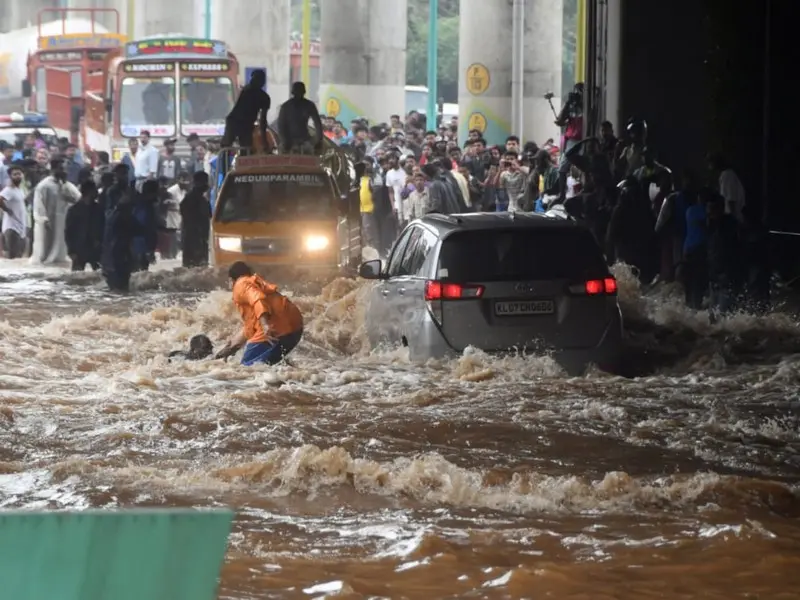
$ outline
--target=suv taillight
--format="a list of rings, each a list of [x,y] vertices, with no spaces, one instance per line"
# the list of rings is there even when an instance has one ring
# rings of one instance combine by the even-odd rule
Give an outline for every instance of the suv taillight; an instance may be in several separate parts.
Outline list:
[[[612,277],[608,277],[603,279],[596,279],[588,280],[582,284],[577,284],[570,286],[570,292],[579,295],[589,295],[593,296],[600,295],[615,295],[618,290],[616,279]]]
[[[425,282],[425,289],[424,296],[426,301],[470,299],[480,298],[484,291],[484,287],[479,285],[462,284],[430,280]]]

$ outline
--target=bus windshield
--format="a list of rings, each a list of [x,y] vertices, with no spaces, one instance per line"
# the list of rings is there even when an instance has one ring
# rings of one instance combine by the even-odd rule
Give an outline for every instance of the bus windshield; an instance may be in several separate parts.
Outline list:
[[[234,101],[234,84],[229,77],[193,77],[181,77],[181,134],[185,136],[192,134],[217,136],[223,134],[226,117],[233,107]]]
[[[121,134],[126,137],[136,137],[144,130],[148,130],[153,137],[169,137],[175,135],[176,130],[175,121],[175,79],[171,77],[124,77],[121,83],[119,105],[119,113]]]
[[[217,219],[222,222],[256,222],[294,220],[315,220],[335,218],[332,187],[327,173],[272,173],[270,174],[231,174],[224,184],[220,196]]]

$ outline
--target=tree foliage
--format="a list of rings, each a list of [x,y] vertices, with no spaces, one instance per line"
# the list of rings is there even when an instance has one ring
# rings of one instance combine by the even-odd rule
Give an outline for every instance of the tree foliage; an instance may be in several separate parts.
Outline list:
[[[291,29],[292,35],[302,36],[303,26],[303,0],[291,0]],[[311,22],[310,27],[312,39],[319,39],[321,31],[321,14],[319,0],[311,0]]]
[[[459,0],[439,0],[438,34],[438,93],[447,102],[457,102],[459,67],[458,57],[459,51]],[[429,11],[429,0],[408,0],[407,70],[406,77],[408,85],[427,85],[427,70]]]

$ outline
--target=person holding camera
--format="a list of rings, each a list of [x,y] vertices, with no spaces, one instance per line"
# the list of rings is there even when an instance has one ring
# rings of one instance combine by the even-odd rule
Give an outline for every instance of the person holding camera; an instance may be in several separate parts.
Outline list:
[[[584,84],[580,82],[575,84],[573,91],[569,94],[566,102],[557,117],[555,124],[563,129],[563,141],[561,151],[559,167],[560,198],[563,202],[567,189],[566,183],[570,168],[570,163],[567,159],[567,153],[583,139],[584,120],[583,115],[583,104]]]
[[[507,153],[501,162],[500,187],[504,193],[506,202],[504,209],[499,201],[497,211],[502,212],[506,210],[510,212],[518,212],[522,210],[522,200],[525,192],[527,180],[527,173],[524,172],[519,162],[518,156],[513,153]]]

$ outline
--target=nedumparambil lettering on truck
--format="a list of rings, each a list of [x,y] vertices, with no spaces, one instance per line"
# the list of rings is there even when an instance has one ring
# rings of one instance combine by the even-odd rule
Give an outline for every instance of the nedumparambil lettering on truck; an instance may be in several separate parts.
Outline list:
[[[292,183],[303,186],[325,186],[325,181],[321,176],[317,175],[295,174],[253,174],[251,175],[239,175],[234,178],[234,183]]]

